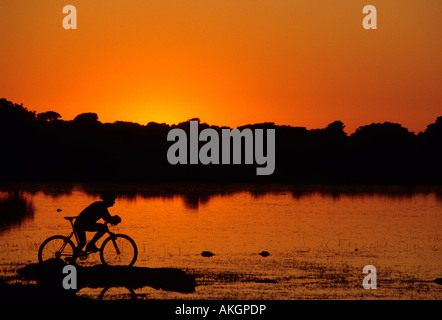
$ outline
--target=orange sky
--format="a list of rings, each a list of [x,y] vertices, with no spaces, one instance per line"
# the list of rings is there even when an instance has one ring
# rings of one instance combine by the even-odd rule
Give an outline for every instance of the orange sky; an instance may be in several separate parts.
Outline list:
[[[211,124],[234,126],[267,121],[310,128],[321,128],[335,120],[343,120],[347,132],[352,132],[359,126],[371,123],[388,121],[401,123],[412,131],[422,131],[442,113],[442,61],[441,56],[442,4],[440,0],[404,0],[400,1],[336,0],[97,0],[70,1],[0,0],[0,96],[39,112],[55,110],[67,121],[84,112],[97,112],[102,123],[120,120],[146,123],[150,121],[177,123],[196,116]],[[362,28],[362,8],[368,4],[376,5],[378,12],[378,30],[367,31]],[[78,12],[78,30],[64,30],[62,7],[75,4]]]

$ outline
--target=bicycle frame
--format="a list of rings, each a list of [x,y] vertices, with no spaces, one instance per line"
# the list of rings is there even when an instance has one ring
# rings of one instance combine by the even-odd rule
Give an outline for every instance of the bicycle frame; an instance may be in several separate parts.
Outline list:
[[[117,254],[120,254],[120,251],[114,237],[115,234],[109,230],[108,226],[108,222],[105,222],[104,224],[106,228],[106,232],[111,238],[113,244],[116,250]],[[73,230],[66,238],[69,240],[73,237],[71,236],[75,236],[76,242],[77,247],[79,243],[79,238],[76,231],[75,230],[73,220],[75,219],[69,219],[69,221]],[[93,252],[87,252],[87,251],[82,254],[84,255],[88,255],[92,253]],[[66,242],[62,247],[60,251],[63,251],[65,247],[67,242]]]
[[[76,244],[78,247],[79,241],[79,239],[77,234],[74,228],[73,219],[68,221],[70,222],[70,223],[73,231],[69,234],[70,235],[65,238],[68,238],[70,240],[74,234],[76,240]]]

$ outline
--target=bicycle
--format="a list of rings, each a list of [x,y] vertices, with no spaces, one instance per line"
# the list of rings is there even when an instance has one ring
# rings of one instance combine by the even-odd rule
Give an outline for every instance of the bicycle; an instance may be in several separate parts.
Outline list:
[[[109,223],[105,222],[106,232],[110,235],[103,241],[99,250],[100,258],[103,265],[114,266],[133,266],[137,259],[138,251],[135,241],[125,234],[117,234],[110,231],[107,225]],[[64,217],[64,219],[69,221],[73,230],[68,236],[56,235],[50,237],[43,241],[38,252],[38,259],[40,263],[52,258],[63,259],[71,264],[75,264],[76,259],[85,260],[89,254],[94,253],[93,251],[84,251],[77,253],[76,247],[74,243],[71,239],[74,235],[78,246],[79,239],[74,227],[73,221],[78,217],[74,217]]]

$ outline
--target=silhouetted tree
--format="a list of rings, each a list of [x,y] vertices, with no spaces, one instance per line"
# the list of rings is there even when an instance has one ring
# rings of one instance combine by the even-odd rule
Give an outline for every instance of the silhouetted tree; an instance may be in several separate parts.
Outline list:
[[[74,122],[83,123],[94,123],[98,122],[98,115],[95,113],[87,112],[89,113],[82,113],[78,115],[74,118]]]
[[[365,148],[370,145],[378,148],[383,147],[387,148],[396,147],[405,143],[410,142],[415,135],[407,129],[396,123],[384,122],[386,123],[375,123],[368,125],[360,127],[351,136],[352,140],[361,147]]]
[[[63,121],[55,111],[38,114],[5,99],[0,99],[0,133],[2,157],[0,157],[0,181],[17,180],[37,181],[41,180],[76,181],[107,181],[194,182],[198,181],[233,182],[345,183],[378,184],[384,183],[407,184],[442,184],[442,117],[440,117],[423,132],[417,135],[398,124],[386,122],[367,125],[359,128],[351,136],[344,132],[345,125],[340,121],[334,121],[322,129],[308,130],[304,127],[280,126],[270,122],[244,125],[237,129],[276,129],[276,163],[274,175],[268,176],[256,176],[256,164],[224,165],[170,165],[167,160],[167,150],[173,142],[167,140],[167,134],[173,128],[181,128],[188,132],[190,120],[173,125],[150,122],[146,125],[128,122],[102,123],[98,121],[98,114],[89,112],[80,114],[72,121]],[[199,129],[211,128],[220,133],[224,127],[214,126],[199,121]],[[205,142],[199,142],[200,147]]]
[[[345,126],[342,121],[334,121],[334,122],[329,124],[325,129],[326,132],[335,136],[339,136],[343,137],[347,135],[346,134],[344,130]]]
[[[439,117],[438,117],[435,123],[428,125],[424,133],[425,135],[435,137],[442,138],[442,116],[441,116]]]
[[[45,112],[37,114],[37,120],[42,121],[46,121],[48,122],[57,120],[61,119],[61,115],[58,113],[54,111],[49,111]]]
[[[19,105],[11,102],[5,99],[0,99],[0,121],[3,122],[13,124],[22,124],[31,122],[35,120],[36,116],[34,111],[30,111],[21,104]]]

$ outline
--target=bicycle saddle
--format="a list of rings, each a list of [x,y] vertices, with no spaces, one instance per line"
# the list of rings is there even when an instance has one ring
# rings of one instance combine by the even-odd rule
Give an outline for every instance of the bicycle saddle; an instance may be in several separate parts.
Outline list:
[[[69,221],[71,221],[77,218],[76,216],[72,217],[65,217],[63,218]]]

